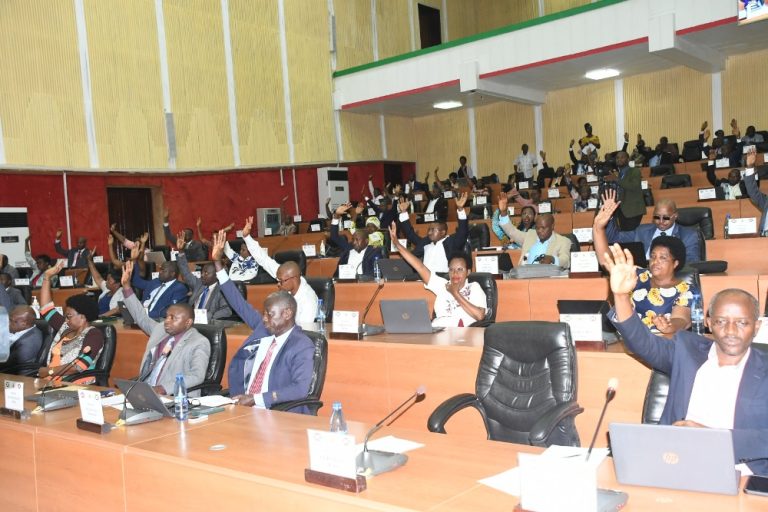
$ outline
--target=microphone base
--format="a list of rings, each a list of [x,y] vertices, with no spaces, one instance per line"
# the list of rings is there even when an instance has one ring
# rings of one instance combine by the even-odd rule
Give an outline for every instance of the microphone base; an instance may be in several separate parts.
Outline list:
[[[407,455],[398,453],[386,452],[374,450],[362,451],[358,456],[356,461],[359,474],[366,476],[373,476],[394,470],[404,465],[408,459]]]
[[[45,412],[68,408],[74,407],[78,403],[78,399],[73,397],[47,397],[47,396],[40,400],[39,405],[41,409]]]
[[[163,418],[163,414],[153,410],[142,410],[140,411],[124,408],[119,418],[124,421],[126,425],[135,425],[159,420]]]
[[[357,333],[337,332],[335,331],[331,333],[332,337],[336,339],[355,340],[361,340],[369,336],[373,336],[381,334],[385,332],[384,326],[362,324]]]
[[[385,330],[384,326],[364,324],[361,325],[361,336],[373,336],[383,334]]]

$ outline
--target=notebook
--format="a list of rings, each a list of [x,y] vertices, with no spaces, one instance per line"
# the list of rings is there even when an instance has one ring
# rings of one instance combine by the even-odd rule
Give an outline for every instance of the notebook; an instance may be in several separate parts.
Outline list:
[[[664,425],[632,424],[613,423],[609,426],[611,447],[617,480],[624,484],[733,495],[738,494],[740,473],[736,470],[731,431],[726,429],[695,428]]]
[[[381,300],[380,304],[381,312],[386,332],[397,334],[412,334],[425,333],[429,334],[443,330],[443,328],[434,328],[432,327],[426,300],[422,299],[418,300]]]

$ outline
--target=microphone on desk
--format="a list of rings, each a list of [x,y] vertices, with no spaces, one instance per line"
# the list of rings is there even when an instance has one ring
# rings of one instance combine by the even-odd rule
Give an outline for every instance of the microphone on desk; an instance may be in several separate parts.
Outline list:
[[[374,302],[378,295],[384,287],[384,282],[382,279],[378,284],[378,285],[373,295],[364,310],[361,320],[360,334],[363,336],[371,336],[381,334],[384,332],[384,326],[370,325],[366,324],[366,318]]]
[[[405,464],[408,458],[407,455],[397,453],[374,450],[368,450],[367,444],[371,436],[383,427],[386,421],[400,411],[413,400],[411,406],[424,400],[426,391],[426,387],[421,384],[411,396],[381,420],[368,431],[365,437],[363,451],[357,456],[357,463],[358,473],[367,476],[372,476],[393,470]],[[404,409],[397,417],[386,425],[389,426],[408,410]]]
[[[49,403],[46,403],[46,392],[52,388],[55,381],[66,373],[77,361],[79,356],[78,356],[51,375],[48,382],[41,390],[41,396],[39,404],[43,411],[52,410],[73,406],[77,400],[76,398],[65,398],[57,397]],[[87,346],[82,349],[82,354],[88,354],[91,350],[91,346]]]
[[[121,413],[119,417],[120,420],[127,421],[128,416],[127,411],[127,406],[128,398],[130,394],[133,389],[138,383],[142,382],[151,375],[154,365],[150,364],[148,369],[144,373],[139,375],[124,394],[123,407]],[[166,360],[174,348],[171,346],[171,349],[166,356]]]
[[[619,381],[614,377],[609,380],[604,404],[591,442],[585,460],[589,460],[592,451],[606,411],[608,404],[615,396]]]

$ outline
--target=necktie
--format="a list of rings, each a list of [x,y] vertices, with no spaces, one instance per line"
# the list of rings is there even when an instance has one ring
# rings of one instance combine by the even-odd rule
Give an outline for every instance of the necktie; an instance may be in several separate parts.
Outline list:
[[[164,288],[166,283],[162,283],[156,290],[154,297],[152,297],[152,298],[147,309],[150,313],[154,306],[157,302]]]
[[[205,287],[201,295],[198,303],[198,307],[199,309],[203,309],[204,308],[206,299],[209,292],[209,288]]]
[[[248,394],[257,394],[261,393],[262,386],[265,375],[270,363],[273,352],[276,346],[276,339],[273,337],[265,357],[259,367],[256,375],[248,391]]]
[[[661,237],[667,236],[667,235],[665,231],[661,231],[659,235]]]

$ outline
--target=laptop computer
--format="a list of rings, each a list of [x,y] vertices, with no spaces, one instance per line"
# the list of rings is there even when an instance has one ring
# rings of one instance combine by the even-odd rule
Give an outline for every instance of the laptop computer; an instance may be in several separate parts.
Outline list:
[[[138,424],[158,420],[164,417],[173,417],[172,413],[148,383],[144,382],[119,379],[115,379],[116,384],[126,397],[127,402],[132,406],[132,410],[126,408],[121,412],[121,417],[127,425]],[[172,406],[173,402],[168,405]]]
[[[125,327],[133,327],[136,323],[134,319],[123,301],[119,301],[118,304],[119,311]]]
[[[381,312],[386,332],[396,334],[418,334],[422,333],[429,334],[441,331],[445,328],[436,328],[432,327],[426,300],[421,299],[417,300],[381,300],[380,304]]]
[[[613,423],[609,426],[611,447],[617,480],[624,484],[734,495],[738,494],[740,474],[735,468],[735,458],[731,431],[726,429],[694,428],[664,425],[631,424]]]
[[[378,265],[383,278],[388,281],[410,281],[418,279],[418,275],[411,266],[406,263],[403,259],[397,258],[392,258],[390,259],[382,259],[378,260]]]
[[[623,249],[627,249],[632,255],[635,265],[643,268],[647,268],[648,262],[646,256],[646,251],[644,246],[642,242],[624,242],[619,244]]]

